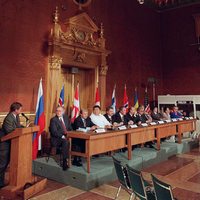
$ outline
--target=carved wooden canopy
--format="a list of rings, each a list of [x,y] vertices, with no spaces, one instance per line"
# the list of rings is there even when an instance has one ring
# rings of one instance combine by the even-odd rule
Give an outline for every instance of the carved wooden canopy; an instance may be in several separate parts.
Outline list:
[[[103,33],[103,29],[102,24],[100,30],[93,21],[86,13],[82,13],[66,20],[63,24],[59,24],[58,17],[58,10],[56,9],[54,20],[54,26],[52,30],[51,29],[51,34],[49,40],[49,44],[51,48],[50,51],[50,55],[62,58],[62,64],[67,65],[80,67],[87,68],[94,68],[98,66],[101,67],[107,68],[106,58],[111,51],[105,50],[105,41]]]
[[[103,26],[102,23],[99,29],[87,13],[82,13],[68,19],[63,22],[59,22],[59,16],[58,9],[56,9],[54,15],[53,21],[54,21],[53,25],[51,29],[48,41],[49,47],[49,60],[47,74],[47,94],[46,114],[48,123],[55,110],[58,100],[61,87],[65,85],[66,88],[68,101],[67,106],[71,108],[73,99],[73,93],[77,80],[79,81],[83,91],[80,96],[82,106],[91,109],[94,104],[94,95],[96,86],[98,81],[102,108],[105,109],[106,89],[106,76],[108,68],[106,59],[111,52],[105,48],[105,42]],[[71,73],[69,69],[73,67],[79,68],[81,72],[78,74]]]

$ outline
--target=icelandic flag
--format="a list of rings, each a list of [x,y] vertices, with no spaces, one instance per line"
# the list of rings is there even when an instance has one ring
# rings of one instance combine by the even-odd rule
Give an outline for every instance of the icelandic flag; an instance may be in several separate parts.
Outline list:
[[[41,150],[41,134],[44,130],[45,126],[45,122],[44,107],[44,100],[43,93],[42,82],[42,78],[41,78],[39,86],[37,102],[36,109],[36,115],[35,119],[34,124],[40,126],[40,130],[39,131],[34,133],[33,136],[33,156],[32,154],[33,160],[37,158],[38,149],[39,150]]]
[[[114,113],[116,113],[116,98],[115,94],[116,84],[113,90],[112,97],[112,105],[111,105],[113,109]]]
[[[71,116],[71,122],[73,123],[76,118],[78,117],[80,109],[79,94],[79,84],[77,84],[77,85],[74,98],[74,102]]]
[[[138,97],[137,92],[137,88],[135,88],[134,101],[134,106],[136,110],[139,106]]]
[[[64,107],[64,84],[63,86],[60,93],[59,101],[58,105]]]
[[[129,102],[128,103],[128,98],[127,93],[126,86],[125,84],[124,91],[124,96],[123,101],[123,105],[126,109],[127,110],[128,110]]]
[[[100,105],[100,98],[98,86],[97,86],[96,90],[95,101],[95,105],[101,106]]]

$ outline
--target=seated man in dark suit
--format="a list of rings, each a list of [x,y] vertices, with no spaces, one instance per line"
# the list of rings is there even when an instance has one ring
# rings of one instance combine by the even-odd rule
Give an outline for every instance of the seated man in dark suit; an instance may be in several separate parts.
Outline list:
[[[129,111],[126,115],[126,119],[128,122],[128,124],[133,125],[131,124],[136,124],[136,117],[137,113],[135,107],[131,107],[130,106]]]
[[[83,108],[80,112],[80,115],[75,119],[74,124],[74,129],[77,130],[80,128],[83,129],[91,130],[91,131],[96,129],[97,127],[91,120],[89,116],[88,118],[88,110],[84,109]],[[82,152],[82,153],[85,152],[85,140],[79,139],[77,138],[72,140],[72,149],[73,147],[75,151]],[[72,164],[76,166],[82,166],[81,159],[80,157],[76,156],[74,156],[74,160],[73,160]]]
[[[106,114],[104,114],[104,116],[112,125],[114,121],[114,111],[112,106],[110,106],[106,108]]]
[[[21,112],[22,108],[22,104],[18,102],[14,102],[10,107],[10,111],[5,118],[3,122],[2,129],[1,131],[0,129],[0,138],[10,133],[16,129],[16,128],[20,128],[24,127],[20,125],[19,115]],[[7,166],[9,164],[10,156],[10,141],[6,141],[4,142],[0,142],[0,188],[4,186],[4,177]]]
[[[156,107],[155,106],[151,114],[152,120],[156,122],[157,121],[162,120],[162,116],[159,112],[158,114],[158,108]]]
[[[60,147],[62,148],[63,162],[63,170],[67,170],[68,167],[67,160],[69,157],[69,144],[68,140],[66,140],[67,131],[68,131],[72,130],[71,125],[69,119],[65,114],[64,116],[64,111],[63,107],[59,106],[58,106],[56,110],[56,116],[53,117],[50,121],[50,125],[49,129],[51,136],[51,145],[54,147]]]
[[[122,105],[119,109],[119,110],[114,116],[114,121],[113,125],[116,126],[120,126],[129,124],[128,123],[128,122],[126,118],[126,108],[123,106]]]
[[[136,119],[135,119],[137,124],[140,125],[142,123],[150,123],[152,120],[151,116],[145,112],[144,107],[143,105],[140,105],[137,110],[137,114]]]

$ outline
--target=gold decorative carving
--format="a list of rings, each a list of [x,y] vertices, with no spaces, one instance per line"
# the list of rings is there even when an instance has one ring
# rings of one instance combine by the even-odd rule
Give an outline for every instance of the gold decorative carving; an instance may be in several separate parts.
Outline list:
[[[56,57],[57,56],[52,56],[49,58],[50,68],[52,70],[59,70],[61,67],[62,62],[62,58]]]
[[[105,66],[101,66],[99,70],[100,70],[100,75],[105,76],[107,75],[108,67],[106,64]]]
[[[75,57],[74,61],[82,63],[86,63],[86,54],[82,52],[77,52],[75,53]]]

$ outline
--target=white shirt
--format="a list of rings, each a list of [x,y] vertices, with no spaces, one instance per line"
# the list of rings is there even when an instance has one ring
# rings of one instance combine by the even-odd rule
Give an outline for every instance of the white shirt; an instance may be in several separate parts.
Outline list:
[[[92,113],[90,117],[92,122],[96,125],[101,128],[105,128],[106,125],[111,125],[108,121],[102,114],[96,115]]]

